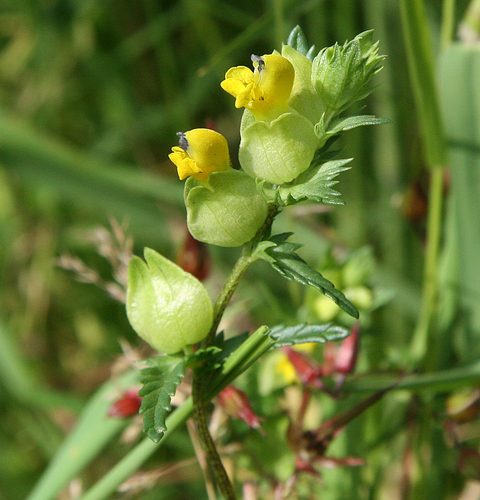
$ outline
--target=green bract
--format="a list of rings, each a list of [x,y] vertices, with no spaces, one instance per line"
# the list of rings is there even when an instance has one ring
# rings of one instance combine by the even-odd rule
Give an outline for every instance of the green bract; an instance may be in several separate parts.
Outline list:
[[[264,197],[258,190],[254,179],[243,172],[235,170],[220,172],[215,172],[210,175],[209,180],[210,189],[201,184],[193,178],[189,178],[186,183],[184,196],[187,209],[187,224],[190,232],[195,239],[212,244],[225,247],[232,247],[239,246],[251,240],[255,235],[266,219],[268,207]]]
[[[312,61],[290,46],[286,45],[282,49],[282,55],[289,60],[294,67],[295,71],[295,77],[292,91],[290,97],[289,106],[294,109],[300,114],[306,117],[314,124],[318,123],[324,111],[324,107],[322,102],[319,98],[312,83]]]
[[[242,168],[253,177],[261,179],[273,184],[281,184],[292,181],[309,167],[319,143],[318,139],[315,133],[313,124],[308,119],[294,111],[283,114],[269,123],[262,121],[255,121],[247,125],[243,125],[241,142],[239,152],[239,158]]]
[[[194,344],[206,337],[211,326],[213,317],[213,308],[211,300],[202,284],[192,275],[184,271],[178,266],[153,250],[146,248],[144,253],[146,262],[134,255],[129,263],[128,274],[127,301],[126,305],[128,318],[135,332],[155,349],[168,354],[176,353],[188,345]]]
[[[318,95],[327,109],[327,120],[333,116],[338,114],[356,101],[364,98],[371,92],[371,88],[366,88],[369,81],[381,68],[380,63],[385,57],[378,55],[378,42],[373,44],[373,29],[360,34],[342,46],[336,45],[321,50],[314,60],[312,67],[312,83]]]

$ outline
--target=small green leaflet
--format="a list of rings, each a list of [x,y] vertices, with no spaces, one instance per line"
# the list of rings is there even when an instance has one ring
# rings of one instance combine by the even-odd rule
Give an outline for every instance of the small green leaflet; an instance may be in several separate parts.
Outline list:
[[[344,166],[353,159],[343,159],[341,160],[331,160],[311,168],[296,179],[294,183],[281,185],[275,192],[275,203],[281,206],[291,205],[305,200],[309,200],[327,204],[344,204],[339,197],[341,193],[331,188],[339,181],[333,180],[338,174],[351,168]]]
[[[168,414],[171,410],[171,397],[176,393],[176,388],[181,382],[185,374],[186,361],[183,355],[171,355],[159,357],[154,360],[156,366],[146,368],[141,370],[141,376],[140,380],[143,386],[138,395],[143,397],[140,412],[143,416],[144,426],[144,431],[151,440],[158,443],[163,436],[166,429],[165,420]]]
[[[328,135],[333,135],[345,131],[351,130],[358,127],[363,126],[386,124],[390,123],[390,120],[382,118],[378,118],[372,115],[361,115],[357,116],[353,116],[343,119],[341,119],[332,126],[327,132]]]
[[[272,328],[269,335],[276,341],[274,348],[285,347],[298,344],[314,342],[319,343],[324,343],[328,341],[333,341],[342,340],[350,335],[350,331],[342,327],[333,325],[332,323],[322,324],[311,324],[304,323],[294,326],[278,325]]]
[[[274,269],[287,279],[299,282],[303,284],[312,286],[320,291],[351,316],[358,319],[359,313],[352,303],[346,298],[342,292],[336,289],[334,285],[317,271],[313,269],[302,259],[294,252],[302,245],[286,242],[286,239],[293,233],[283,233],[272,237],[269,239],[277,245],[266,249],[265,253],[272,259],[268,259]]]
[[[206,376],[221,366],[216,358],[220,350],[216,347],[205,350],[199,350],[194,354],[185,357],[181,354],[163,356],[149,360],[150,367],[141,370],[140,382],[144,385],[137,395],[143,397],[140,412],[143,416],[144,430],[150,439],[156,443],[161,440],[166,430],[166,418],[171,409],[171,399],[174,395],[185,374],[186,367],[193,367],[206,366]]]
[[[390,120],[382,118],[378,118],[373,115],[365,115],[351,116],[346,118],[342,118],[335,121],[329,126],[328,130],[326,130],[324,120],[324,115],[322,115],[321,119],[315,126],[315,132],[319,139],[324,140],[346,131],[348,131],[358,127],[374,125],[386,124],[390,123]]]

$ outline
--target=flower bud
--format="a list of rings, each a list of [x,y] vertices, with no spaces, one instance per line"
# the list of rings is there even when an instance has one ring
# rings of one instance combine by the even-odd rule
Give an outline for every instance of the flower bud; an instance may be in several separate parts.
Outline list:
[[[213,305],[203,285],[192,275],[184,271],[178,266],[153,250],[146,248],[145,255],[146,263],[138,257],[134,256],[130,261],[128,269],[127,302],[127,315],[131,325],[138,335],[151,345],[156,350],[169,354],[176,353],[188,345],[194,344],[206,337],[211,326],[213,318]]]
[[[108,416],[116,418],[126,418],[138,414],[141,405],[142,399],[137,393],[138,392],[136,389],[132,389],[125,392],[122,397],[118,400],[109,408],[108,412]]]
[[[355,368],[359,350],[360,336],[360,328],[357,322],[352,328],[350,336],[343,339],[337,351],[335,358],[335,372],[345,374],[349,374],[353,372]]]
[[[288,359],[293,366],[301,381],[301,382],[307,386],[319,389],[323,389],[324,385],[322,381],[324,374],[322,367],[315,362],[311,357],[306,354],[297,351],[289,347],[286,347],[281,350],[287,355]]]
[[[233,417],[242,420],[247,423],[249,427],[256,429],[260,427],[260,419],[252,410],[249,400],[244,392],[231,385],[229,385],[219,393],[218,397],[221,405],[228,414]]]
[[[345,109],[351,104],[367,96],[370,92],[367,85],[371,79],[381,68],[380,64],[384,57],[378,55],[378,42],[373,44],[373,30],[360,34],[343,46],[336,45],[321,50],[314,60],[312,67],[312,83],[322,101],[329,112],[327,119]]]

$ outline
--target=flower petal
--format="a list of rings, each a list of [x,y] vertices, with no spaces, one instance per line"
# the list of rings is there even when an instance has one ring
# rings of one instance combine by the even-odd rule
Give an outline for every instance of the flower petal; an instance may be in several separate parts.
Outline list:
[[[203,181],[203,176],[197,174],[202,174],[203,170],[199,167],[195,161],[189,158],[185,158],[178,166],[177,164],[177,169],[180,180],[182,180],[191,175],[198,179],[202,179]]]
[[[224,90],[230,94],[235,97],[239,94],[244,93],[247,86],[244,83],[237,79],[229,79],[221,82],[221,86],[223,90]]]
[[[229,69],[225,75],[225,79],[236,79],[246,84],[254,82],[254,75],[251,69],[247,67],[243,66],[238,66]]]

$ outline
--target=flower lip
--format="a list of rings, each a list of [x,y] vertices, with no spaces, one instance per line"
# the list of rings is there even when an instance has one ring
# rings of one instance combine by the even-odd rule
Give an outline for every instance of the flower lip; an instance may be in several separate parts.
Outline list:
[[[179,138],[179,147],[185,151],[187,151],[189,145],[187,140],[186,138],[186,134],[183,132],[177,132],[176,134]]]
[[[287,110],[295,75],[294,66],[285,58],[278,54],[268,54],[260,57],[254,54],[250,57],[255,71],[243,66],[239,66],[229,69],[225,76],[225,80],[221,82],[221,87],[235,98],[235,107],[239,108],[244,107],[251,111],[258,121],[271,121]]]

